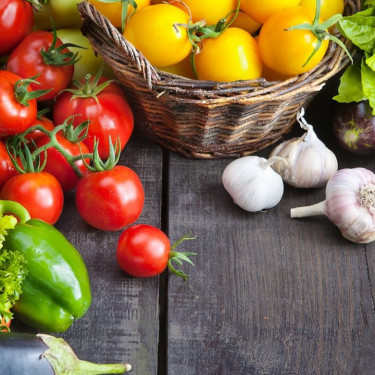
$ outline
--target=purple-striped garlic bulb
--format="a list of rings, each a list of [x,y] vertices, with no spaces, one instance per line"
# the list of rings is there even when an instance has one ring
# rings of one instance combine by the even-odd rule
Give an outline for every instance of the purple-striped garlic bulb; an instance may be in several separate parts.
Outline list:
[[[338,170],[329,180],[326,187],[326,200],[311,206],[301,207],[291,209],[291,218],[297,218],[318,215],[326,215],[330,221],[338,227],[345,238],[355,243],[367,243],[375,240],[375,176],[373,172],[367,169],[358,167],[350,169],[349,168]]]

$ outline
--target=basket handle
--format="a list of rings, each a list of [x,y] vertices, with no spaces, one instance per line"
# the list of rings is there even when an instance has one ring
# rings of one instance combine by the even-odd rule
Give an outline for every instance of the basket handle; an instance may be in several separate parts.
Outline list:
[[[111,48],[111,41],[120,49],[122,53],[121,57],[125,58],[133,66],[142,74],[147,84],[148,89],[152,91],[153,84],[160,81],[160,77],[157,71],[143,55],[140,51],[135,48],[131,43],[127,41],[117,28],[112,25],[112,23],[97,10],[94,5],[85,0],[77,4],[77,6],[83,20],[81,30],[84,35],[90,34],[91,31],[89,26],[93,23],[100,29],[100,34],[104,33],[104,35],[100,35],[102,40]]]

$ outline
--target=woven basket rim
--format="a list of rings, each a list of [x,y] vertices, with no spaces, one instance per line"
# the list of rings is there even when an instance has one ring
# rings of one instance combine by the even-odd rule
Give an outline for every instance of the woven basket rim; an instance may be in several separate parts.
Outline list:
[[[332,77],[349,63],[349,59],[342,48],[330,41],[329,47],[323,60],[314,68],[307,72],[282,81],[268,81],[264,78],[227,82],[196,80],[178,76],[161,70],[151,65],[147,58],[126,39],[119,30],[88,1],[84,0],[78,4],[78,8],[84,20],[88,17],[93,22],[103,31],[106,37],[111,39],[130,61],[130,66],[143,75],[146,86],[158,96],[165,93],[192,101],[205,99],[208,104],[227,100],[240,101],[249,100],[253,102],[271,99],[275,96],[286,95],[291,91],[298,90],[319,91],[328,79]],[[342,40],[350,51],[353,45],[347,40]],[[85,22],[83,22],[82,31],[85,35]],[[355,3],[349,0],[345,3]]]

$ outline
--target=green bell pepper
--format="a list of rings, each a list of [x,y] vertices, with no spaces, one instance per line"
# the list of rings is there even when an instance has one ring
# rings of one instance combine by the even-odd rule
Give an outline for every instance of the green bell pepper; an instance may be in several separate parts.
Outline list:
[[[8,229],[3,245],[8,250],[22,253],[26,261],[28,273],[22,284],[22,294],[12,309],[17,319],[34,328],[45,331],[60,332],[67,330],[75,319],[83,316],[89,308],[91,303],[91,293],[88,273],[82,257],[72,244],[53,226],[43,221],[36,219],[31,219],[27,210],[21,205],[16,202],[0,200],[0,215],[11,214],[17,217],[19,221],[13,229]]]

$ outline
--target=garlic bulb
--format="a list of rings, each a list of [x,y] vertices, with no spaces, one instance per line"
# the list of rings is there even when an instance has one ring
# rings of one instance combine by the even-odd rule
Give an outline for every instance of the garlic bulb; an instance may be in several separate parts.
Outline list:
[[[271,152],[270,157],[277,155],[278,156],[285,159],[287,163],[275,163],[273,167],[282,177],[285,182],[294,187],[303,188],[307,188],[320,187],[325,185],[330,177],[338,170],[338,163],[335,154],[325,146],[323,142],[319,140],[314,131],[312,126],[307,123],[303,117],[304,113],[303,107],[297,116],[297,120],[302,128],[307,131],[301,138],[294,138],[284,142],[279,145]]]
[[[225,168],[222,177],[223,186],[233,199],[236,204],[245,210],[253,212],[271,208],[277,205],[283,196],[284,188],[283,182],[281,176],[274,171],[270,166],[275,162],[281,159],[277,157],[268,160],[264,158],[256,156],[244,156],[233,161]]]
[[[326,215],[330,220],[334,224],[340,229],[343,236],[349,240],[356,243],[367,243],[375,240],[375,176],[373,172],[364,168],[350,168],[338,170],[329,180],[326,187],[326,200],[311,206],[295,208],[291,209],[291,218],[298,218],[317,215]]]

